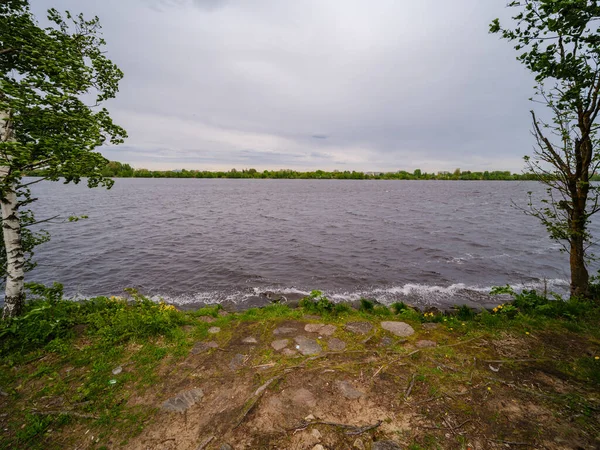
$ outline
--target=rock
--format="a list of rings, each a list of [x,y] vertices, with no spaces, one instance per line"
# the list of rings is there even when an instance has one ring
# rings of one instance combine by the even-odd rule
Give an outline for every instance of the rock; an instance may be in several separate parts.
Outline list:
[[[199,341],[201,342],[196,342],[190,351],[190,355],[195,355],[209,351],[209,350],[214,348],[218,348],[218,344],[215,342],[205,342]]]
[[[373,328],[373,324],[369,322],[363,321],[359,322],[350,322],[345,325],[345,329],[350,332],[358,334],[366,334],[370,332]]]
[[[296,328],[292,327],[278,327],[280,328],[276,328],[273,332],[274,335],[289,335],[297,332],[298,331]]]
[[[221,331],[220,327],[211,327],[208,329],[208,333],[213,334],[219,333]]]
[[[202,390],[197,388],[185,391],[167,400],[161,405],[161,409],[165,411],[170,411],[175,412],[182,413],[198,402],[202,399],[204,395]]]
[[[373,450],[401,450],[401,448],[396,442],[387,440],[385,441],[380,441],[374,442],[371,448]]]
[[[198,318],[199,321],[207,323],[211,323],[215,321],[216,319],[210,316],[202,316]]]
[[[436,329],[440,326],[439,325],[438,323],[423,323],[422,326],[423,329],[426,330],[431,330]]]
[[[304,326],[305,331],[312,333],[318,333],[324,325],[325,324],[317,323],[309,323]]]
[[[436,347],[437,345],[437,343],[433,341],[427,340],[420,340],[416,342],[415,345],[418,348],[425,348]]]
[[[246,359],[245,355],[241,354],[236,354],[232,359],[229,364],[229,368],[233,371],[240,369],[243,365]]]
[[[305,331],[312,333],[318,333],[325,336],[330,336],[334,334],[337,329],[337,327],[333,325],[329,325],[317,323],[311,323],[304,326]]]
[[[277,351],[279,351],[285,348],[289,343],[289,339],[279,339],[281,340],[276,340],[271,343],[271,347]]]
[[[256,338],[251,336],[249,337],[247,337],[242,340],[242,343],[247,344],[258,344],[258,342]]]
[[[393,345],[394,343],[394,339],[393,339],[388,336],[384,336],[381,340],[379,345],[382,347],[389,347]]]
[[[320,345],[313,339],[302,336],[298,336],[294,338],[296,345],[296,349],[303,355],[315,355],[321,353],[322,349]]]
[[[304,388],[299,388],[291,394],[291,400],[295,403],[301,405],[305,405],[312,408],[317,404],[316,400],[313,394],[308,390]]]
[[[313,450],[326,450],[324,446],[320,444],[315,445],[312,449]]]
[[[320,440],[322,436],[318,429],[314,428],[313,428],[311,432],[311,435],[318,440]]]
[[[359,391],[353,387],[351,383],[347,381],[336,381],[336,386],[340,392],[342,396],[348,399],[354,400],[360,398],[365,394],[363,392]]]
[[[227,444],[222,444],[219,448],[219,450],[233,450],[233,447],[231,445]]]
[[[316,420],[316,417],[312,414],[309,415],[304,418],[304,420],[308,422]]]
[[[222,317],[229,315],[229,312],[226,311],[222,309],[221,308],[218,312],[218,315]]]
[[[385,321],[381,323],[381,327],[386,330],[391,332],[395,335],[401,337],[406,337],[410,336],[414,333],[414,329],[408,324],[404,322],[394,321]]]
[[[297,351],[288,348],[284,348],[281,352],[284,356],[291,357],[297,355]]]
[[[343,351],[346,347],[346,343],[340,339],[336,338],[332,338],[327,341],[328,350],[333,351]]]
[[[122,366],[118,366],[112,370],[112,374],[115,375],[117,375],[121,373],[123,369],[122,370]]]
[[[353,445],[354,449],[359,450],[366,450],[364,444],[361,439],[357,438],[354,442]]]

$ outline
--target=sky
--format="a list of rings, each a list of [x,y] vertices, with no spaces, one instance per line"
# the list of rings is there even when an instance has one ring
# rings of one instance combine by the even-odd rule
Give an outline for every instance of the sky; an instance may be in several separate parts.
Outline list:
[[[130,137],[121,146],[100,148],[105,157],[143,168],[158,170],[182,169],[219,170],[251,168],[264,169],[389,171],[421,169],[425,171],[482,170],[523,171],[523,156],[532,152],[529,113],[534,82],[531,74],[516,61],[512,45],[487,32],[493,18],[510,19],[505,0],[368,0],[31,0],[32,9],[42,24],[48,6],[101,18],[108,57],[125,72],[117,97],[106,105],[115,121],[126,129]]]

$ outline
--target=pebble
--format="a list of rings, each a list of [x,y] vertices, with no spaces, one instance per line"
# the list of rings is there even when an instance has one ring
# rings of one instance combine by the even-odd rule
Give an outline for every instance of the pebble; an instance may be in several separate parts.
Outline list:
[[[182,413],[198,402],[202,399],[204,395],[202,390],[197,388],[182,392],[176,396],[171,398],[167,400],[161,405],[161,409],[165,411],[170,411],[175,412]]]
[[[289,340],[287,339],[279,339],[281,340],[276,340],[271,343],[271,347],[277,351],[279,351],[283,349],[288,346]]]
[[[199,341],[201,342],[196,342],[190,351],[190,355],[194,355],[202,353],[214,348],[218,348],[218,344],[215,342],[205,342]]]
[[[321,439],[322,435],[317,428],[313,428],[311,432],[311,434],[314,438],[319,439]]]
[[[346,343],[340,339],[336,338],[332,338],[327,341],[328,350],[333,351],[343,351],[346,347]]]
[[[280,328],[276,328],[273,332],[274,335],[281,335],[292,334],[298,331],[296,328],[290,327],[278,327]]]
[[[386,330],[389,331],[395,335],[401,337],[406,337],[411,336],[415,332],[413,328],[408,324],[404,322],[394,321],[385,321],[381,323],[381,327]]]
[[[337,329],[335,325],[328,324],[328,325],[320,323],[311,323],[304,326],[305,331],[312,333],[318,333],[324,336],[330,336],[334,334]]]
[[[215,321],[216,319],[210,316],[202,316],[198,318],[199,321],[207,323],[211,323]]]
[[[361,322],[350,322],[345,325],[345,329],[350,332],[358,334],[366,334],[370,332],[373,328],[373,324],[369,322],[363,321]]]
[[[318,344],[316,340],[302,336],[298,336],[294,338],[296,343],[296,347],[301,354],[306,356],[307,355],[314,355],[318,354],[322,352],[322,347]]]
[[[427,348],[436,347],[437,345],[437,343],[433,341],[427,340],[420,340],[416,342],[415,345],[418,348]]]
[[[213,334],[219,333],[221,330],[221,328],[219,327],[211,327],[208,329],[208,333]]]
[[[229,364],[229,368],[233,371],[235,371],[239,369],[243,366],[244,363],[246,358],[245,355],[241,354],[236,354],[232,359]]]
[[[256,338],[251,336],[249,337],[247,337],[242,340],[242,343],[247,344],[257,344],[258,342]]]
[[[342,396],[348,399],[354,400],[363,397],[364,393],[354,388],[354,387],[350,382],[346,381],[337,381],[336,385]]]
[[[325,450],[325,447],[323,445],[319,444],[315,445],[312,449],[313,450]]]
[[[117,375],[121,373],[123,369],[122,370],[122,366],[118,366],[112,370],[112,374],[115,375]]]
[[[289,357],[297,355],[297,351],[288,348],[284,348],[281,352],[283,355]]]
[[[426,330],[431,330],[436,329],[440,326],[439,325],[438,323],[423,323],[422,326],[423,329]]]

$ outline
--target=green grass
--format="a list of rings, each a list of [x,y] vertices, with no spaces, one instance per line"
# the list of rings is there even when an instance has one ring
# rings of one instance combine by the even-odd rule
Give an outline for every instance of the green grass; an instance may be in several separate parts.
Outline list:
[[[600,313],[596,305],[578,300],[565,301],[548,299],[531,292],[514,295],[515,301],[493,312],[484,311],[477,313],[467,307],[460,307],[453,314],[423,313],[401,302],[387,307],[362,298],[358,311],[347,304],[334,303],[317,290],[301,301],[297,310],[278,304],[252,309],[236,314],[223,315],[219,305],[185,313],[163,303],[156,303],[130,290],[128,298],[100,297],[82,302],[63,300],[60,284],[47,288],[36,285],[22,317],[0,323],[0,387],[14,404],[35,405],[44,398],[65,398],[81,412],[96,419],[78,419],[66,414],[39,415],[31,407],[18,409],[8,428],[9,441],[0,441],[0,448],[48,448],[47,430],[55,433],[74,420],[85,420],[97,436],[104,436],[112,430],[119,430],[119,436],[131,437],[142,431],[144,423],[155,411],[126,406],[132,395],[138,395],[160,382],[157,368],[185,359],[195,341],[208,339],[210,326],[221,326],[222,332],[209,338],[225,345],[240,328],[264,340],[279,321],[302,319],[307,314],[320,316],[322,321],[341,325],[347,321],[362,320],[377,322],[384,320],[404,320],[419,331],[422,323],[438,322],[438,328],[428,331],[428,337],[440,345],[481,337],[493,338],[508,334],[525,339],[534,339],[546,332],[583,334],[598,347],[600,343]],[[600,387],[600,355],[579,355],[572,359],[552,363],[555,370],[577,380]],[[445,383],[456,375],[434,367],[418,371],[414,390],[427,390],[432,397],[442,391]],[[363,349],[365,336],[349,334],[340,327],[336,334],[347,342],[349,351]],[[276,360],[285,365],[297,364],[294,359],[285,359],[268,348],[253,361],[258,365]],[[441,362],[454,360],[457,350],[451,346],[431,349],[431,355]],[[584,411],[591,410],[585,399],[565,399]],[[421,352],[410,356],[411,363],[418,364],[426,360]],[[415,445],[435,448],[438,443],[425,439]],[[377,339],[388,333],[376,327],[370,335]],[[202,322],[201,317],[214,318],[212,323]],[[112,374],[119,365],[124,369],[120,374]],[[35,386],[35,389],[23,390],[24,385]],[[404,351],[399,347],[390,347],[392,351]],[[538,357],[546,358],[542,351]]]

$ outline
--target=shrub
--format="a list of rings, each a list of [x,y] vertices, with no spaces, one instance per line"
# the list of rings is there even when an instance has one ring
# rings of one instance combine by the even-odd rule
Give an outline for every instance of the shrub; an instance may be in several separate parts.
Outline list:
[[[300,301],[299,306],[309,313],[314,314],[327,314],[336,315],[347,312],[351,309],[347,304],[341,303],[336,303],[331,301],[320,291],[312,291],[310,295],[304,298]]]

